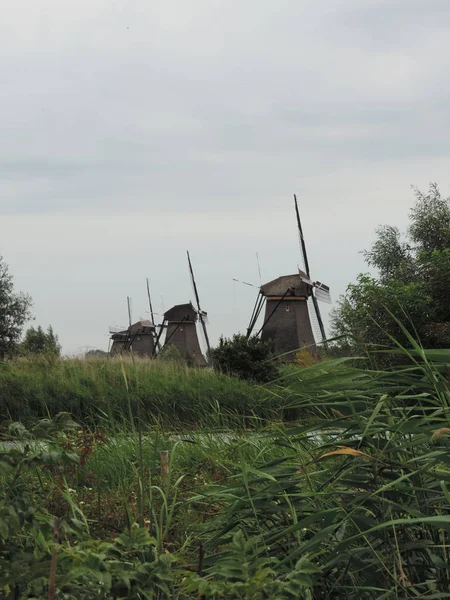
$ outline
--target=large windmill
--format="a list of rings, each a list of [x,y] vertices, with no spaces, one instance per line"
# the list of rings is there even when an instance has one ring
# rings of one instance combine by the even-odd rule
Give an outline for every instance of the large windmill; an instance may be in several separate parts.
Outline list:
[[[197,331],[197,321],[200,321],[209,355],[210,345],[206,325],[207,313],[201,309],[198,291],[190,258],[189,252],[187,252],[188,263],[190,276],[194,291],[196,303],[196,307],[193,306],[191,302],[184,304],[176,305],[164,313],[164,320],[156,343],[159,344],[159,340],[164,329],[166,330],[166,334],[163,349],[172,346],[176,348],[183,358],[198,366],[206,366],[207,362],[202,352]]]
[[[279,277],[261,286],[247,331],[247,336],[251,336],[265,303],[265,312],[263,324],[256,335],[261,334],[261,340],[272,340],[275,354],[282,355],[283,360],[287,362],[295,360],[295,351],[304,347],[314,353],[316,349],[316,342],[313,331],[313,325],[318,331],[319,342],[325,343],[326,336],[318,301],[331,303],[331,299],[328,286],[311,279],[309,264],[296,196],[294,194],[294,202],[302,259],[305,270],[298,269],[298,273]]]

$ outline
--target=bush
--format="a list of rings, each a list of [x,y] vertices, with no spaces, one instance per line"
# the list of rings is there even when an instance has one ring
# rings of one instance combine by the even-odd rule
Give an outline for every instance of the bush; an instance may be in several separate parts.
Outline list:
[[[218,346],[211,351],[214,368],[220,372],[230,375],[235,375],[241,379],[245,379],[263,383],[269,382],[275,380],[279,375],[279,365],[272,350],[272,344],[271,340],[263,342],[257,337],[247,337],[241,334],[236,334],[230,339],[221,337]]]

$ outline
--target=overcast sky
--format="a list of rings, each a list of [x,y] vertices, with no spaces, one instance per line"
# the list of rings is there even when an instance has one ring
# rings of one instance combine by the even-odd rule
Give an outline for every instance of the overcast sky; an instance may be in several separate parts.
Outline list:
[[[53,325],[67,354],[85,347],[108,348],[108,327],[127,323],[126,295],[133,297],[133,318],[147,317],[145,278],[149,276],[156,311],[193,299],[184,250],[190,249],[204,310],[209,311],[211,339],[246,328],[257,290],[233,283],[232,278],[260,283],[255,253],[259,253],[263,281],[296,271],[300,259],[291,194],[297,193],[313,276],[330,285],[334,301],[365,267],[360,251],[370,245],[376,226],[386,222],[404,228],[412,201],[411,183],[425,189],[430,181],[437,181],[446,195],[450,181],[450,84],[448,80],[450,5],[446,0],[126,0],[16,0],[2,6],[0,69],[0,251],[15,277],[16,287],[32,294],[36,325]]]

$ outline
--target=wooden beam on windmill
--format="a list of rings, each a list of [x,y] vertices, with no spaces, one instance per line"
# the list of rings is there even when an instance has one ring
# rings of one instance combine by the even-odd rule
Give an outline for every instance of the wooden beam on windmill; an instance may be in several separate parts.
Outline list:
[[[305,269],[304,273],[299,270],[300,279],[311,288],[311,299],[313,307],[313,314],[317,320],[317,323],[320,331],[321,341],[326,348],[326,334],[319,306],[319,301],[327,303],[331,303],[330,288],[318,281],[312,281],[309,263],[303,231],[300,216],[296,194],[294,194],[294,203],[297,223],[301,254]]]
[[[211,354],[211,350],[209,338],[206,326],[207,313],[201,309],[199,295],[195,279],[192,265],[190,257],[189,251],[187,251],[187,256],[189,269],[191,280],[196,302],[198,318],[199,318],[202,328],[207,348],[207,354],[209,359]]]
[[[150,291],[149,279],[147,277],[146,279],[147,295],[148,297],[149,309],[151,320],[153,326],[154,340],[154,346],[156,350],[156,352],[160,350],[161,346],[160,345],[159,336],[157,332],[155,320],[155,316],[152,303]],[[152,356],[156,353],[155,352],[152,352]]]

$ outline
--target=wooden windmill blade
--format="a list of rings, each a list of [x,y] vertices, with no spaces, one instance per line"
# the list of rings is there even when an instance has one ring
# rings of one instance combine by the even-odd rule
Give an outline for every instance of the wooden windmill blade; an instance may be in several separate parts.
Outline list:
[[[294,202],[296,215],[297,223],[299,238],[300,248],[303,264],[307,278],[310,279],[310,272],[309,265],[306,248],[300,217],[296,195],[294,193]]]
[[[152,323],[154,326],[155,324],[155,322],[153,308],[151,298],[149,283],[149,278],[146,278],[146,282],[147,292],[149,307]]]
[[[127,338],[124,346],[124,350],[129,350],[131,345],[131,336],[132,316],[131,301],[131,297],[127,296],[127,302],[128,316],[129,326],[127,332]]]
[[[201,323],[208,351],[208,356],[210,356],[211,347],[210,344],[206,326],[205,318],[208,314],[201,309],[198,291],[195,279],[189,252],[187,250],[187,254],[189,269],[197,307],[197,311],[200,322]]]
[[[248,339],[251,335],[254,329],[260,315],[263,305],[264,301],[264,297],[259,290],[255,303],[251,318],[249,324],[247,328],[246,336]],[[251,284],[246,284],[249,285]]]
[[[155,342],[152,354],[152,358],[153,357],[162,350],[162,348],[160,340],[164,330],[167,326],[166,318],[165,320],[164,318],[162,323],[159,327],[159,331],[157,335],[156,336]],[[156,333],[156,328],[155,331]]]
[[[300,276],[303,281],[312,287],[311,299],[312,299],[313,306],[321,336],[323,343],[326,339],[326,334],[318,302],[318,298],[315,293],[316,285],[311,281],[310,270],[305,241],[302,228],[296,195],[294,193],[294,202],[299,236],[301,253],[305,268],[306,279]],[[328,296],[329,294],[329,287],[328,289]],[[324,286],[325,289],[327,286]]]
[[[153,307],[151,299],[150,289],[149,282],[149,278],[146,278],[147,293],[148,297],[149,307],[152,324],[154,328],[153,331],[153,336],[154,344],[157,348],[158,351],[160,347],[159,337],[156,330],[155,318],[155,314],[153,310]],[[154,354],[153,352],[152,355]]]
[[[318,301],[316,297],[313,292],[311,297],[312,299],[313,305],[317,320],[320,332],[322,338],[322,342],[325,342],[326,338],[326,334],[324,326],[319,307]]]
[[[127,303],[129,322],[129,326],[131,329],[132,321],[131,302],[131,297],[127,296]]]

